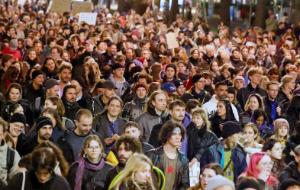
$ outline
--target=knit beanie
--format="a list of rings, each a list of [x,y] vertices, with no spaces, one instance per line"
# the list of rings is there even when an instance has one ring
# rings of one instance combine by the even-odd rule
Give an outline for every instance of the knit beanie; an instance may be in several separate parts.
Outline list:
[[[220,175],[217,175],[213,177],[208,180],[208,186],[207,184],[206,190],[214,190],[219,187],[222,186],[231,186],[233,190],[234,188],[235,190],[235,186],[233,182],[226,178]]]
[[[15,122],[23,123],[25,126],[27,122],[26,123],[26,118],[24,114],[18,113],[16,113],[12,115],[10,119],[10,123],[17,123]]]
[[[232,135],[236,133],[242,132],[242,129],[240,125],[238,125],[240,124],[234,121],[227,121],[223,123],[223,127],[221,135],[223,138],[224,139],[225,139]]]
[[[43,75],[44,73],[42,71],[38,70],[34,70],[32,73],[32,80],[33,80],[39,75]]]
[[[46,125],[51,125],[53,128],[53,125],[51,119],[47,117],[43,116],[42,116],[38,118],[36,122],[36,129],[37,131],[41,128]]]

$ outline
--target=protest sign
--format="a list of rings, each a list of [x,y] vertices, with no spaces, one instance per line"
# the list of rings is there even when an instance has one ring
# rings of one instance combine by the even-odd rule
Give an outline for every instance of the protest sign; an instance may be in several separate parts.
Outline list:
[[[85,12],[81,12],[79,15],[79,23],[84,22],[90,25],[94,25],[96,24],[97,14],[98,13]]]
[[[173,32],[170,32],[166,34],[167,43],[168,47],[168,49],[172,49],[180,47],[179,46],[176,36],[177,35]]]

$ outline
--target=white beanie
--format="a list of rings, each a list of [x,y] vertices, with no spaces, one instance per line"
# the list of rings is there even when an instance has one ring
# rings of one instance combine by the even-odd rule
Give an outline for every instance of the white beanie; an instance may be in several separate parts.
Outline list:
[[[214,190],[219,187],[224,186],[231,186],[233,190],[235,190],[235,186],[233,182],[226,178],[220,175],[217,175],[213,177],[208,180],[208,182],[207,186],[205,190]]]

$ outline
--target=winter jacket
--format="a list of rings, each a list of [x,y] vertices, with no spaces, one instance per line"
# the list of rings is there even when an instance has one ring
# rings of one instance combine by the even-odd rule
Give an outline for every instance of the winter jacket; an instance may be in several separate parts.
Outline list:
[[[123,125],[124,126],[126,122],[127,121],[120,117],[113,123],[110,121],[109,120],[107,114],[108,114],[107,111],[106,111],[101,114],[98,114],[95,118],[94,116],[93,125],[93,129],[100,135],[101,139],[105,140],[104,139],[112,137],[115,134],[122,135],[124,131]]]
[[[138,123],[142,130],[142,141],[149,142],[150,135],[152,130],[155,125],[162,123],[166,120],[167,116],[167,114],[166,113],[162,113],[162,115],[157,115],[157,114],[154,108],[150,107],[152,108],[148,108],[148,111],[139,116],[136,120],[137,124]]]
[[[39,183],[34,171],[30,171],[25,173],[25,190],[71,190],[69,185],[65,178],[62,177],[57,175],[53,172],[52,175],[51,179],[45,183]],[[19,173],[15,175],[9,183],[7,190],[21,190],[22,188],[22,182],[24,178],[23,175],[23,173]]]
[[[94,170],[85,168],[83,172],[83,174],[81,190],[100,190],[104,189],[106,178],[108,171],[112,169],[112,166],[106,163],[105,164],[102,169],[98,170]],[[78,164],[76,161],[75,163],[71,165],[67,178],[68,181],[72,190],[75,186],[77,167],[78,169]],[[87,160],[84,161],[88,162]]]
[[[2,141],[2,143],[0,147],[0,182],[4,183],[2,184],[7,184],[8,179],[11,179],[13,176],[18,170],[18,162],[20,161],[20,157],[18,153],[18,152],[10,148],[7,144]],[[14,157],[9,159],[8,155],[12,151],[14,151]],[[10,149],[10,152],[8,153],[9,149]],[[12,161],[11,162],[11,163],[8,162]],[[9,167],[11,168],[8,168]]]
[[[144,109],[146,101],[146,98],[142,99],[138,98],[135,94],[132,101],[126,103],[123,109],[122,117],[127,120],[132,121],[136,120],[143,112],[144,114]]]
[[[30,102],[34,102],[37,97],[43,97],[45,95],[45,91],[43,87],[42,87],[39,89],[38,90],[34,89],[32,83],[30,83],[24,87],[23,90],[23,95],[22,97]]]
[[[231,157],[234,169],[234,181],[236,182],[238,178],[238,176],[244,172],[247,166],[246,157],[247,154],[246,153],[241,146],[236,146],[232,151],[232,157]],[[221,163],[222,155],[222,154],[224,147],[222,144],[214,144],[204,153],[201,159],[200,164],[202,166],[204,166],[210,163]]]
[[[182,153],[178,151],[178,160],[176,168],[176,174],[175,181],[174,185],[175,185],[174,189],[179,190],[185,190],[190,186],[189,181],[189,167],[188,162],[189,164],[187,157]],[[160,147],[152,150],[146,153],[147,156],[152,160],[153,164],[163,171],[164,171],[163,159],[164,149],[163,151],[163,146]]]
[[[87,105],[89,110],[92,112],[94,116],[103,112],[104,110],[105,112],[105,105],[103,101],[102,100],[102,95],[98,95],[94,97],[89,101],[88,100],[88,105]]]
[[[202,105],[210,100],[211,96],[210,93],[205,90],[201,90],[201,92],[199,93],[196,92],[194,86],[190,91],[182,95],[181,99],[186,103],[191,99],[195,99],[199,100],[199,101],[201,104]]]
[[[280,183],[284,182],[286,180],[291,178],[297,181],[300,181],[300,172],[298,170],[298,163],[295,161],[292,162],[284,168],[284,169],[281,173],[279,177],[279,179]]]
[[[250,82],[246,87],[241,88],[237,93],[237,99],[243,110],[247,100],[250,95],[256,93],[262,96],[263,97],[267,96],[267,92],[261,88],[260,87],[256,87],[255,90],[252,86]]]
[[[217,136],[213,133],[207,130],[204,126],[200,129],[196,128],[195,124],[193,122],[188,126],[187,130],[188,144],[188,156],[189,160],[193,160],[191,159],[195,158],[200,162],[202,156],[205,151],[211,146],[219,143]]]
[[[73,121],[75,120],[75,116],[78,110],[81,108],[77,102],[71,103],[63,99],[63,103],[65,108],[65,112],[64,116]]]

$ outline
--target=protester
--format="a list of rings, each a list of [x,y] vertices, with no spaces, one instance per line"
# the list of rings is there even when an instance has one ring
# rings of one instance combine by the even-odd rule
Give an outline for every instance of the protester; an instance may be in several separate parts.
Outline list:
[[[228,121],[223,124],[222,137],[224,142],[220,144],[215,144],[210,147],[203,155],[201,161],[201,165],[205,165],[211,163],[220,163],[220,164],[224,171],[224,176],[232,181],[236,182],[240,174],[243,173],[247,166],[246,159],[246,153],[243,149],[239,144],[240,138],[240,134],[239,134],[242,130],[240,126],[237,122],[232,121]]]
[[[71,131],[66,131],[64,135],[57,142],[60,148],[61,148],[68,163],[71,164],[79,159],[80,153],[81,148],[86,138],[91,134],[95,134],[95,133],[92,129],[92,124],[93,118],[92,113],[88,110],[84,109],[80,109],[76,114],[75,119],[75,129]]]
[[[22,189],[22,183],[25,189],[39,189],[60,190],[58,189],[65,190],[70,190],[70,187],[67,181],[62,177],[55,174],[54,169],[57,163],[57,159],[55,153],[51,149],[45,148],[41,148],[35,150],[32,154],[32,168],[30,171],[23,173],[19,173],[15,175],[9,183],[7,189]]]
[[[148,152],[147,155],[153,162],[153,164],[161,169],[165,173],[166,179],[166,189],[173,189],[173,188],[177,189],[184,188],[184,189],[189,187],[188,160],[185,155],[178,150],[179,146],[183,140],[185,136],[185,131],[183,127],[179,124],[172,121],[167,121],[162,127],[159,134],[160,139],[163,145],[156,149],[154,149]]]
[[[104,148],[101,142],[99,137],[95,135],[90,135],[84,140],[82,151],[79,160],[72,164],[67,178],[72,190],[73,189],[76,190],[83,189],[81,190],[96,189],[103,189],[106,177],[107,172],[113,167],[105,162]]]
[[[200,108],[196,109],[192,112],[192,121],[187,128],[188,148],[188,157],[190,161],[190,166],[194,164],[196,161],[200,162],[201,158],[206,150],[211,146],[215,144],[219,143],[218,139],[214,133],[210,131],[211,126],[209,121],[204,110]]]
[[[115,150],[118,161],[118,165],[114,168],[109,170],[105,181],[105,189],[109,189],[108,188],[113,179],[123,170],[125,166],[127,161],[130,157],[132,155],[135,153],[141,153],[141,146],[140,142],[136,139],[128,136],[121,136],[120,139],[118,139],[115,145]]]
[[[114,179],[110,185],[108,189],[110,190],[114,189],[116,190],[129,189],[136,190],[141,189],[146,190],[154,190],[159,188],[157,181],[153,180],[152,173],[154,169],[153,165],[150,159],[144,155],[142,154],[134,153],[128,160],[125,167]],[[161,177],[163,176],[159,176],[157,177]],[[155,169],[158,170],[160,169]]]
[[[7,124],[1,117],[0,120],[0,144],[1,142],[0,151],[0,157],[1,161],[0,163],[1,167],[0,170],[1,174],[0,179],[0,187],[3,188],[7,185],[7,183],[13,176],[16,172],[18,167],[18,163],[20,159],[20,156],[17,151],[9,147],[6,143],[4,137],[6,131],[7,125]]]
[[[219,164],[212,163],[207,165],[202,168],[199,177],[199,183],[192,187],[187,190],[205,190],[207,186],[208,182],[208,180],[217,175],[223,175],[223,170]]]
[[[278,181],[272,173],[273,163],[272,159],[271,158],[268,154],[264,153],[255,153],[251,156],[249,164],[246,171],[244,175],[249,177],[253,177],[259,180],[261,189],[276,189],[278,184]]]

